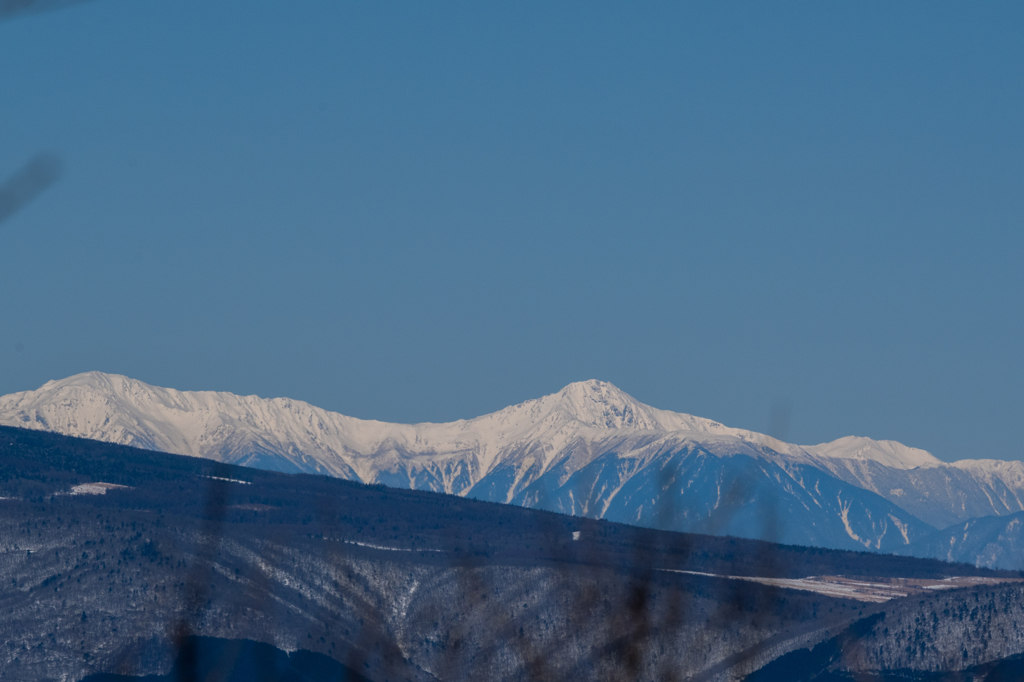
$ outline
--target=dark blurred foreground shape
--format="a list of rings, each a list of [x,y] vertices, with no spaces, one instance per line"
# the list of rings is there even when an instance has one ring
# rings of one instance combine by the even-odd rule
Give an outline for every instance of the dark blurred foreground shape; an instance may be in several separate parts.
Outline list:
[[[0,224],[5,221],[30,202],[59,179],[63,165],[58,158],[50,154],[39,154],[0,186]]]
[[[144,678],[145,682],[263,682],[371,682],[365,678],[328,656],[301,650],[289,654],[267,644],[245,640],[227,640],[215,638],[190,636],[183,639],[178,646],[178,655],[170,672],[165,675],[151,675]],[[82,682],[141,682],[139,677],[102,673],[86,677]]]
[[[0,21],[13,18],[19,15],[36,13],[54,10],[88,1],[86,0],[0,0]]]

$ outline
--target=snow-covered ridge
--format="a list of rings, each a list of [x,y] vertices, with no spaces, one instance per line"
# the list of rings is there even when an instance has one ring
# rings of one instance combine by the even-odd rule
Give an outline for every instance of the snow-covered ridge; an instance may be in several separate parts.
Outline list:
[[[503,448],[526,441],[541,443],[546,452],[557,452],[582,436],[591,441],[625,430],[713,440],[741,441],[789,455],[877,461],[887,466],[906,469],[942,464],[929,453],[893,442],[850,437],[815,446],[799,446],[783,443],[764,434],[727,427],[715,421],[644,405],[610,383],[593,380],[572,383],[556,393],[475,418],[446,423],[398,424],[352,418],[288,398],[269,399],[210,391],[188,392],[152,386],[124,376],[91,372],[44,384],[40,389],[0,397],[0,420],[2,424],[55,431],[59,433],[187,455],[218,458],[213,451],[240,441],[262,449],[283,447],[289,454],[312,456],[334,474],[337,458],[382,456],[393,448],[434,455],[475,450],[481,467],[488,471]]]
[[[731,450],[776,453],[803,461],[825,459],[872,461],[891,468],[906,469],[943,464],[927,452],[893,442],[850,437],[814,446],[796,446],[755,432],[731,428],[709,419],[654,408],[639,402],[610,383],[593,380],[570,384],[559,392],[472,419],[445,423],[398,424],[358,419],[321,409],[304,402],[283,398],[268,399],[212,391],[186,392],[152,386],[124,376],[90,372],[47,383],[39,389],[0,397],[0,423],[193,456],[266,465],[268,458],[287,460],[297,470],[315,471],[371,482],[399,460],[431,460],[436,464],[453,457],[461,460],[457,472],[449,470],[444,491],[460,493],[489,472],[513,451],[532,450],[531,464],[543,471],[572,444],[620,438],[632,432],[669,437],[676,442],[701,441],[723,455]]]
[[[39,389],[0,397],[1,424],[56,431],[65,434],[180,454],[228,460],[245,449],[283,456],[304,470],[312,457],[324,472],[349,476],[351,467],[361,480],[372,479],[373,461],[385,460],[395,453],[434,457],[473,451],[479,471],[488,471],[505,448],[526,442],[541,443],[543,453],[554,454],[580,438],[593,439],[602,433],[626,430],[663,433],[678,431],[737,437],[744,433],[703,418],[656,409],[638,402],[609,383],[594,381],[577,382],[555,393],[473,419],[444,423],[398,424],[352,418],[285,397],[270,399],[210,391],[186,392],[152,386],[123,376],[92,372],[45,384]]]
[[[911,469],[919,467],[941,466],[943,462],[924,450],[910,447],[894,441],[883,440],[878,441],[863,437],[847,436],[831,442],[804,448],[817,455],[835,459],[845,459],[861,461],[872,461],[889,467],[901,469]]]

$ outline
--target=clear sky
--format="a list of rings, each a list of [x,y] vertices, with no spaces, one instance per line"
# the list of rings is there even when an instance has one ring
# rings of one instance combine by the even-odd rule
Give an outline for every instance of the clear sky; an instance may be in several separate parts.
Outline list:
[[[65,163],[60,181],[0,226],[0,394],[35,388],[48,380],[96,369],[175,388],[291,397],[358,417],[408,422],[473,417],[592,377],[611,381],[644,402],[811,444],[851,434],[899,440],[950,460],[965,457],[1024,458],[1019,429],[1024,417],[1024,4],[1014,3],[597,3],[365,3],[329,1],[97,0],[0,23],[0,180],[10,177],[39,152],[53,152]]]

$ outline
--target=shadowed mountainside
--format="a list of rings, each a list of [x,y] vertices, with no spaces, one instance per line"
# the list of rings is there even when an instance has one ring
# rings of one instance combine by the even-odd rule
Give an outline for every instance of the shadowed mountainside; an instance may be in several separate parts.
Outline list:
[[[993,568],[1016,569],[1024,565],[1024,511],[1007,516],[991,516],[973,519],[949,527],[924,538],[905,548],[897,551],[901,554],[936,558],[946,561],[969,563],[977,566]]]

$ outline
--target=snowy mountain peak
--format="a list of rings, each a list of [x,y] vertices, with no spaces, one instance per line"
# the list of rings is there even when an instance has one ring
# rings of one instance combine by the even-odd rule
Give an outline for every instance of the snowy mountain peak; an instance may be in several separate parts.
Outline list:
[[[636,400],[610,383],[596,380],[588,380],[569,384],[554,395],[560,407],[575,419],[587,426],[602,429],[620,429],[661,430],[659,423],[652,413],[652,409]]]

